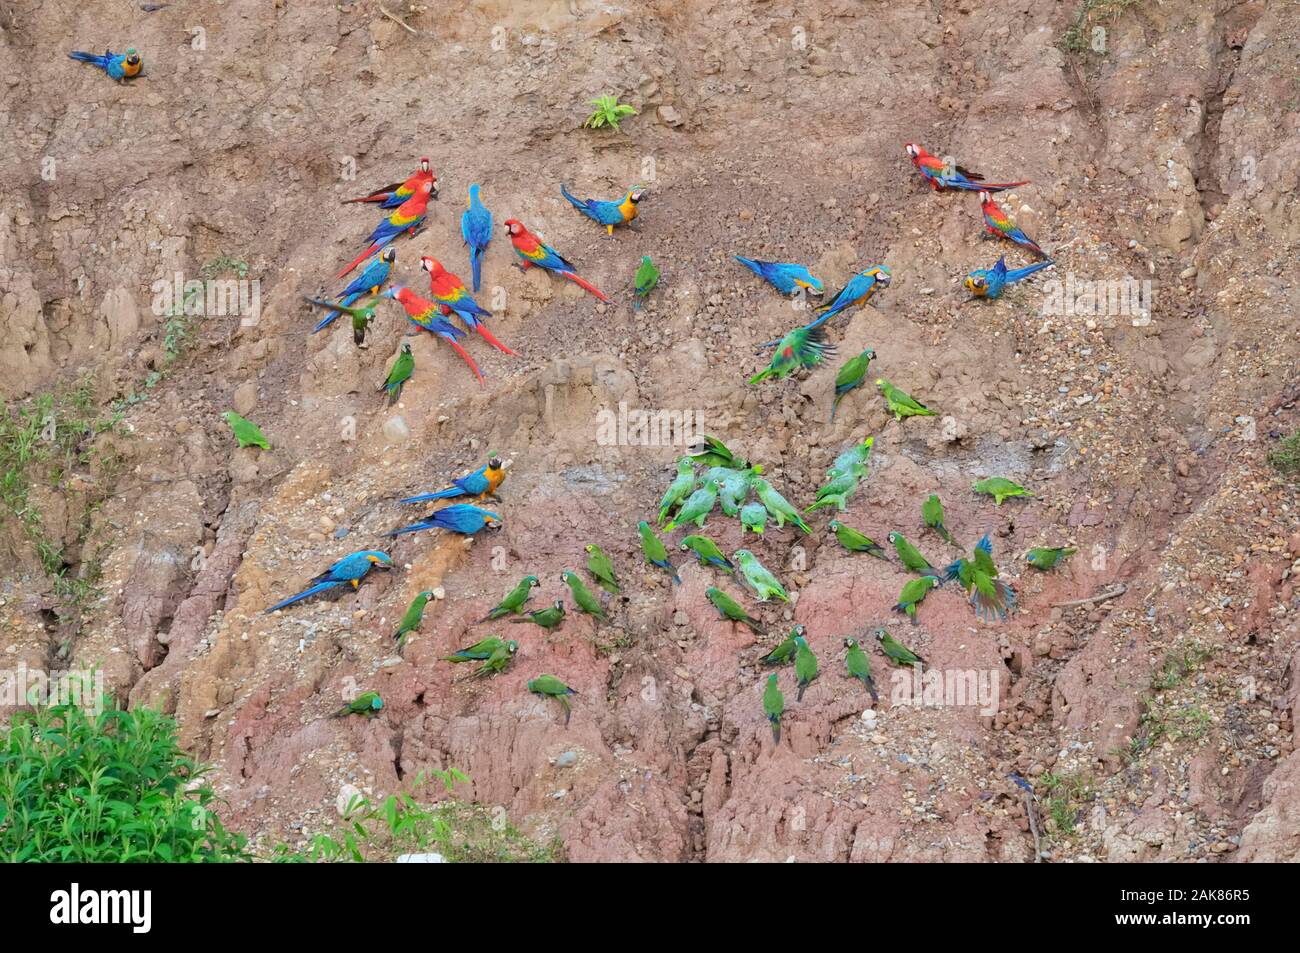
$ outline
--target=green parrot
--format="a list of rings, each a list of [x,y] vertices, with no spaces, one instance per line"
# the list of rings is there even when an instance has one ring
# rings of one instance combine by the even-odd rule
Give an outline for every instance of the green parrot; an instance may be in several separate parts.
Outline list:
[[[975,482],[972,486],[973,490],[978,494],[990,495],[994,497],[996,505],[1000,506],[1004,499],[1011,497],[1033,497],[1034,494],[1022,486],[1008,479],[1001,477],[991,477]]]
[[[471,645],[457,650],[450,655],[440,660],[458,663],[474,660],[482,661],[490,658],[492,654],[506,643],[497,636],[493,635],[479,641]]]
[[[798,690],[795,702],[801,702],[804,693],[809,684],[818,676],[818,662],[817,657],[809,647],[805,638],[801,635],[796,638],[795,670],[798,682]]]
[[[789,661],[794,658],[797,647],[796,638],[804,636],[806,632],[806,628],[802,623],[794,626],[787,637],[775,648],[759,660],[763,665],[778,665]]]
[[[861,479],[867,473],[863,466],[854,466],[847,471],[836,476],[817,491],[815,502],[804,510],[807,514],[824,506],[835,505],[838,511],[843,512],[847,507],[848,500],[856,493]]]
[[[378,691],[367,691],[360,694],[333,714],[334,718],[342,717],[352,714],[363,714],[371,718],[384,706]]]
[[[620,585],[609,558],[598,545],[590,544],[585,547],[585,551],[589,554],[587,562],[587,569],[605,591],[615,594],[620,593]]]
[[[1009,584],[997,578],[1000,573],[992,558],[992,544],[986,533],[977,544],[970,557],[958,559],[945,569],[945,579],[956,579],[969,596],[971,604],[976,608],[977,617],[984,621],[1004,620],[1016,603],[1016,593]]]
[[[387,391],[388,397],[388,405],[392,406],[399,399],[404,385],[412,375],[414,367],[414,360],[410,344],[404,343],[400,354],[393,364],[384,383],[377,389]]]
[[[892,638],[884,628],[877,630],[876,636],[882,651],[896,665],[907,665],[928,664],[925,659],[910,650]]]
[[[724,514],[731,517],[737,516],[751,489],[752,478],[763,474],[763,467],[757,464],[746,470],[732,470],[727,473],[723,480],[719,482],[719,498]]]
[[[693,523],[699,528],[703,528],[706,519],[717,502],[718,490],[716,483],[706,479],[702,487],[696,490],[682,506],[674,518],[664,528],[666,532],[670,532],[679,525]]]
[[[731,597],[716,587],[710,587],[706,592],[707,598],[727,620],[746,624],[751,630],[760,635],[765,635],[766,631]]]
[[[544,674],[527,682],[527,688],[529,692],[547,697],[553,697],[559,701],[565,713],[565,729],[569,726],[571,711],[567,696],[578,694],[576,690],[569,687],[557,677],[549,674]]]
[[[657,285],[660,277],[659,269],[654,265],[649,255],[644,255],[635,275],[634,290],[635,295],[633,305],[635,310],[639,310],[642,302]]]
[[[513,618],[507,621],[513,624],[526,623],[530,622],[549,630],[557,628],[562,624],[565,614],[564,601],[558,598],[553,605],[546,608],[529,612],[525,618]]]
[[[939,585],[938,577],[931,575],[923,575],[908,581],[901,590],[898,603],[894,606],[894,610],[906,613],[915,625],[917,621],[916,614],[917,607],[931,589]]]
[[[682,457],[677,464],[677,474],[661,501],[657,524],[662,524],[673,507],[677,506],[691,494],[695,488],[695,481],[694,463],[690,457]]]
[[[695,461],[704,467],[723,466],[736,469],[744,469],[748,467],[748,462],[742,458],[734,455],[723,442],[714,437],[705,435],[702,439],[703,448],[690,454]]]
[[[775,576],[765,568],[750,550],[740,549],[733,554],[743,577],[757,595],[760,602],[766,602],[773,595],[785,603],[790,601],[785,589]]]
[[[433,596],[432,591],[426,590],[417,594],[409,606],[399,623],[398,628],[394,636],[397,642],[399,656],[403,652],[411,632],[415,631],[420,626],[426,604]]]
[[[538,578],[534,575],[526,575],[519,582],[480,622],[498,619],[516,613],[531,597],[532,589],[540,584]]]
[[[935,494],[931,494],[922,505],[921,512],[924,524],[928,527],[937,530],[947,543],[952,543],[953,539],[945,524],[945,513],[940,498]]]
[[[869,459],[874,442],[874,437],[869,436],[860,444],[856,444],[850,447],[837,456],[832,465],[827,471],[827,476],[832,478],[849,471],[858,466],[865,468]]]
[[[231,428],[240,448],[251,446],[257,446],[265,450],[271,449],[271,445],[258,426],[250,421],[232,411],[221,414]]]
[[[778,686],[778,675],[774,673],[768,676],[766,687],[763,694],[763,701],[764,711],[773,733],[774,744],[779,745],[781,729],[780,724],[784,709],[784,697]]]
[[[760,502],[751,502],[742,507],[739,513],[739,518],[742,525],[742,532],[747,529],[761,536],[765,528],[767,511],[765,506]]]
[[[871,360],[875,357],[875,351],[869,348],[864,350],[858,355],[849,359],[838,371],[835,381],[835,392],[830,419],[832,424],[839,404],[848,392],[860,386],[863,382],[867,374]]]
[[[753,485],[759,499],[763,504],[771,516],[775,518],[778,529],[783,527],[786,522],[791,522],[806,534],[810,534],[811,530],[796,509],[777,491],[765,480],[761,478],[754,478]]]
[[[735,566],[709,537],[701,535],[688,535],[681,540],[679,547],[682,552],[694,552],[702,566],[712,565],[722,569],[729,574],[734,572]]]
[[[511,662],[518,647],[518,643],[514,640],[508,640],[495,649],[479,669],[472,673],[471,677],[478,678],[502,672]]]
[[[575,604],[579,610],[588,614],[602,622],[609,622],[608,617],[598,598],[589,590],[578,576],[571,571],[565,570],[561,575],[562,580],[569,585]]]
[[[919,574],[937,576],[938,572],[920,552],[917,548],[904,538],[901,533],[892,532],[887,535],[887,540],[893,545],[902,563],[908,569]]]
[[[851,677],[861,680],[869,692],[874,704],[879,702],[878,693],[872,677],[870,659],[860,646],[857,640],[852,638],[845,638],[844,643],[847,648],[845,661],[847,670]]]
[[[666,570],[671,576],[674,583],[680,584],[681,580],[668,558],[668,553],[664,544],[649,523],[643,520],[638,523],[638,531],[640,535],[643,553],[646,562]]]
[[[375,319],[376,305],[382,300],[378,296],[370,298],[368,302],[360,306],[348,307],[335,302],[325,301],[304,296],[304,299],[314,306],[320,307],[332,311],[342,312],[350,316],[352,326],[354,342],[358,347],[363,346],[368,327]]]
[[[935,416],[936,412],[917,401],[905,392],[895,387],[887,380],[883,378],[878,378],[876,385],[886,400],[890,411],[895,415],[896,420],[901,420],[906,417],[915,416]]]
[[[769,366],[749,379],[750,384],[756,384],[771,377],[783,379],[799,367],[814,368],[826,357],[834,354],[836,346],[825,341],[825,328],[820,325],[814,328],[797,327],[786,334],[777,345]]]
[[[1077,552],[1077,549],[1072,547],[1066,548],[1035,547],[1029,550],[1026,555],[1027,562],[1036,569],[1047,571],[1053,569],[1061,559],[1065,559]]]
[[[837,520],[832,520],[829,524],[829,530],[846,550],[853,552],[863,552],[881,559],[886,559],[883,548],[867,536],[857,530],[847,526]]]

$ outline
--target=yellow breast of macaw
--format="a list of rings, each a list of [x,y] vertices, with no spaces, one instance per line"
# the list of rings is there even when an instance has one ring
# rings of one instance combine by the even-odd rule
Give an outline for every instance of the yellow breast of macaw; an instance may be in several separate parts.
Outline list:
[[[630,221],[636,217],[638,213],[638,205],[632,202],[630,197],[631,193],[628,194],[619,206],[619,210],[622,216],[624,223]]]
[[[141,69],[142,61],[132,64],[123,60],[122,68],[124,76],[131,77],[138,75]]]
[[[489,490],[488,492],[494,494],[503,482],[506,476],[506,471],[504,467],[495,469],[488,467],[485,472],[485,476],[488,482]]]

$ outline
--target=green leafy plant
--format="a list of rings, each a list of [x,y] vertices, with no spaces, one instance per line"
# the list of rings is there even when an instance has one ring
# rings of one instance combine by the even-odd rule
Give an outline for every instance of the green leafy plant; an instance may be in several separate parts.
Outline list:
[[[1060,39],[1059,46],[1065,52],[1075,54],[1083,54],[1091,48],[1089,35],[1091,27],[1098,25],[1102,22],[1116,18],[1127,9],[1137,4],[1141,0],[1081,0],[1070,25]]]
[[[1300,478],[1300,428],[1279,442],[1278,446],[1268,456],[1269,463],[1282,475],[1292,478]]]
[[[620,131],[620,122],[626,117],[637,114],[637,110],[627,104],[620,104],[616,96],[605,95],[589,101],[589,104],[596,107],[583,124],[585,128],[597,129],[608,126]]]
[[[10,862],[200,862],[250,859],[242,836],[227,831],[211,807],[217,796],[202,780],[204,770],[178,747],[173,719],[143,706],[127,712],[111,706],[92,718],[73,704],[16,712],[0,738],[0,859]]]

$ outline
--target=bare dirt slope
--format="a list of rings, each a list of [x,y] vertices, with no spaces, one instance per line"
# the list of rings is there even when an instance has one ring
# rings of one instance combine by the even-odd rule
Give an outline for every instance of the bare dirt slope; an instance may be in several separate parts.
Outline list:
[[[1041,794],[1043,848],[1054,860],[1300,859],[1300,757],[1293,744],[1300,660],[1297,495],[1264,458],[1300,422],[1296,264],[1300,257],[1300,27],[1285,4],[1182,1],[1085,4],[1084,41],[1103,28],[1104,51],[1063,51],[1077,3],[647,2],[532,0],[386,5],[414,34],[367,3],[176,2],[149,14],[133,2],[0,2],[0,317],[0,392],[15,405],[89,375],[99,409],[135,394],[92,458],[30,487],[42,528],[27,532],[8,511],[0,543],[2,667],[102,666],[114,692],[175,711],[186,744],[213,763],[235,827],[291,844],[332,823],[341,784],[390,793],[428,767],[457,766],[473,779],[464,792],[582,860],[1032,860],[1035,848],[1014,771]],[[804,506],[840,449],[875,434],[874,470],[845,518],[879,539],[897,528],[945,561],[958,554],[919,526],[919,501],[937,491],[964,546],[986,531],[1021,603],[1007,623],[982,626],[953,586],[930,595],[914,628],[889,611],[906,577],[895,566],[842,553],[817,517],[812,538],[774,529],[752,548],[798,593],[795,605],[759,607],[773,634],[804,622],[823,671],[797,706],[790,680],[784,736],[775,748],[761,708],[760,638],[720,620],[703,596],[716,574],[683,564],[681,586],[641,567],[635,522],[652,514],[681,449],[599,444],[598,412],[628,407],[699,411],[708,430],[765,467],[782,493]],[[421,291],[420,253],[469,275],[456,227],[467,183],[480,182],[496,219],[522,218],[616,299],[610,307],[547,275],[518,273],[500,230],[484,266],[494,331],[521,359],[469,342],[488,379],[479,387],[444,344],[408,331],[393,304],[358,351],[344,322],[315,337],[300,294],[327,291],[377,217],[338,200],[407,174],[428,154],[443,192],[424,235],[397,245],[402,278]],[[895,423],[870,385],[848,396],[829,425],[831,371],[751,388],[755,348],[803,318],[731,259],[732,253],[806,262],[832,286],[873,261],[893,269],[893,286],[831,332],[843,358],[873,346],[879,372],[944,415]],[[411,515],[393,499],[480,465],[489,449],[513,459],[500,533],[474,542],[423,532],[391,544],[399,569],[346,596],[266,617],[264,608]],[[511,670],[469,682],[437,657],[496,630],[473,623],[526,571],[543,579],[535,605],[555,599],[591,541],[612,554],[626,585],[610,628],[574,614],[558,633],[506,625],[523,646]],[[981,241],[977,200],[923,189],[902,148],[915,141],[998,179],[1032,179],[1001,203],[1058,265],[995,303],[970,301],[959,279],[1007,249]],[[884,696],[873,720],[860,718],[867,695],[842,673],[840,638],[886,625],[939,669],[1000,672],[1000,710],[891,704],[886,660],[872,655]],[[151,307],[156,279],[238,271],[260,282],[261,316],[197,319],[183,341]],[[1044,314],[1045,277],[1151,281],[1151,321],[1124,314]],[[561,201],[559,183],[605,198],[638,180],[651,187],[639,222],[611,238]],[[63,53],[133,45],[144,53],[148,76],[122,87]],[[619,133],[580,130],[590,97],[614,92],[641,110]],[[404,339],[413,343],[418,372],[393,411],[373,391]],[[414,593],[444,591],[399,664],[389,635]],[[552,671],[579,691],[570,728],[524,683]],[[235,450],[220,413],[233,407],[263,425],[273,450]],[[630,309],[627,288],[643,253],[663,268],[663,285],[643,312]],[[1037,497],[995,507],[969,484],[992,473],[1023,481]],[[356,687],[380,689],[387,706],[374,720],[327,718]],[[1019,557],[1030,545],[1077,545],[1066,569],[1032,576]],[[100,596],[73,607],[46,570],[97,579]],[[728,551],[740,545],[739,525],[715,515],[707,528]],[[37,539],[63,554],[41,562]]]

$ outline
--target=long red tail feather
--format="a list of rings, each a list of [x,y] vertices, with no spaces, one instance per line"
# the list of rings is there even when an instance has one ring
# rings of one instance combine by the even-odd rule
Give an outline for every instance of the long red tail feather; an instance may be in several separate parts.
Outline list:
[[[577,284],[601,300],[608,303],[610,299],[597,288],[575,273],[567,271],[561,271],[560,274]]]
[[[336,280],[342,278],[354,269],[356,266],[382,248],[388,242],[378,242],[373,244],[359,255],[359,256],[341,270],[336,276]]]
[[[477,365],[469,353],[454,340],[450,338],[444,338],[460,355],[464,361],[468,364],[481,384],[484,379]]]
[[[341,200],[341,204],[364,203],[377,203],[386,201],[390,197],[390,193],[380,193],[376,194],[355,198],[345,200]]]
[[[516,352],[501,343],[486,327],[480,320],[476,325],[476,329],[480,335],[492,345],[501,351],[510,355],[517,356]]]

